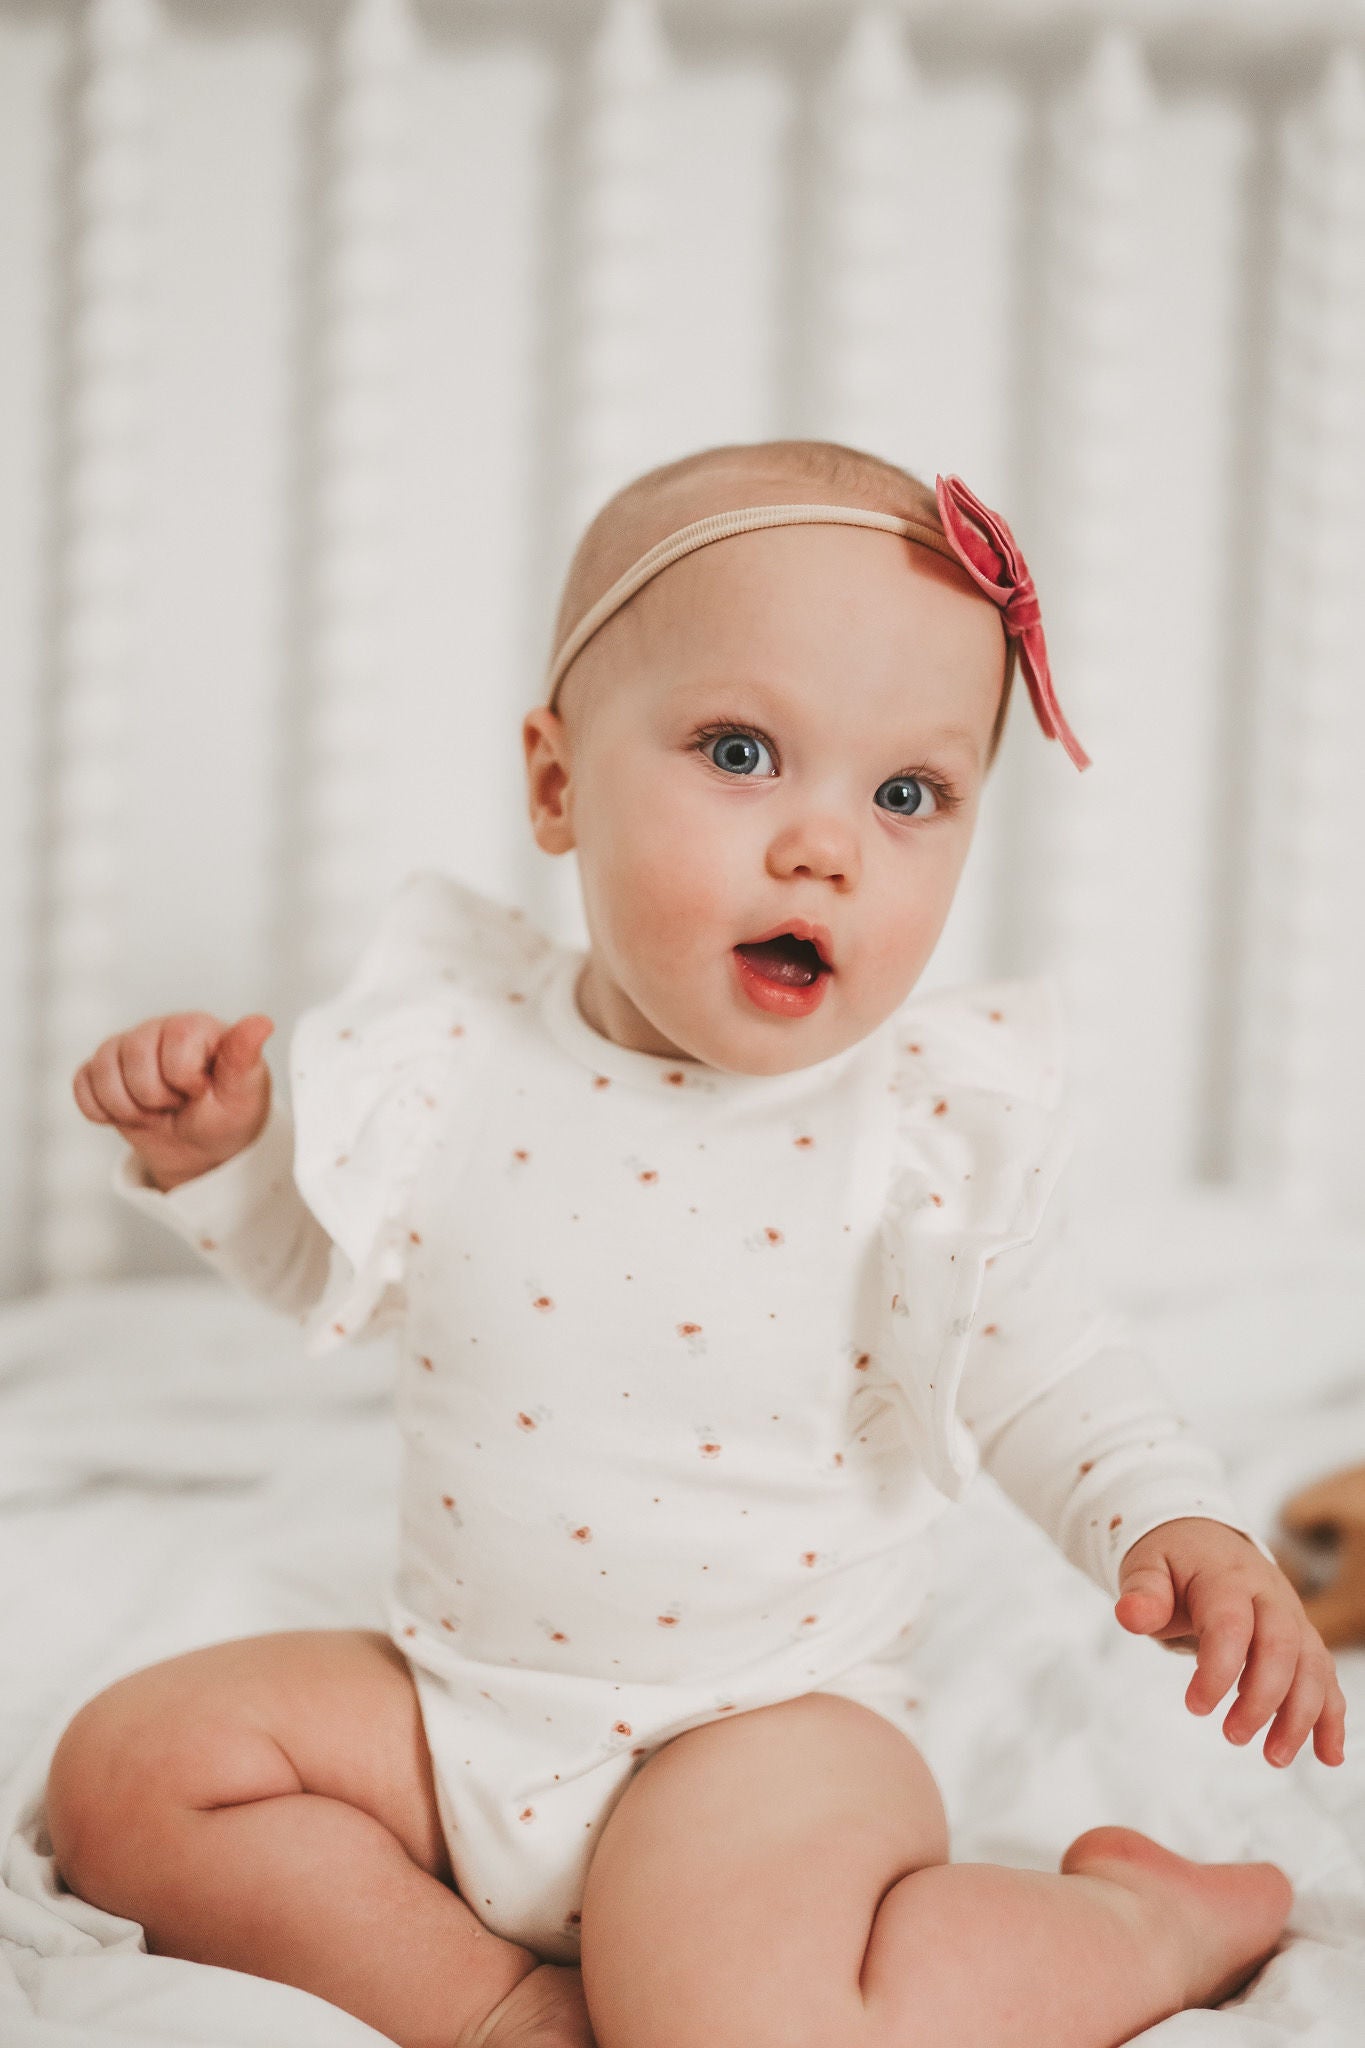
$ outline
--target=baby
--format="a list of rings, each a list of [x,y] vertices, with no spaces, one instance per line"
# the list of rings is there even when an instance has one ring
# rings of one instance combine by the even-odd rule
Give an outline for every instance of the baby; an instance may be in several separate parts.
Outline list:
[[[566,579],[548,694],[522,725],[532,830],[547,855],[577,850],[590,946],[558,946],[513,910],[436,873],[407,878],[342,993],[302,1017],[290,1048],[291,1114],[272,1098],[264,1016],[155,1018],[105,1042],[74,1078],[80,1110],[128,1139],[113,1183],[233,1281],[301,1321],[309,1354],[398,1328],[401,1533],[384,1628],[287,1632],[214,1644],[127,1675],[80,1708],[56,1747],[47,1792],[53,1854],[71,1890],[143,1925],[149,1949],[304,1986],[408,2048],[1026,2048],[1110,2048],[1177,2011],[1226,2000],[1275,1952],[1293,1889],[1273,1863],[1201,1865],[1118,1825],[1083,1832],[1052,1873],[951,1861],[943,1802],[918,1746],[916,1665],[938,1519],[983,1466],[1112,1601],[1120,1626],[1198,1655],[1185,1702],[1206,1715],[1241,1676],[1224,1732],[1285,1764],[1311,1732],[1322,1763],[1343,1761],[1344,1699],[1323,1641],[1121,1324],[1088,1298],[1066,1230],[1065,1020],[1050,975],[917,995],[966,860],[1018,663],[1044,732],[1088,765],[1053,696],[1035,591],[1007,527],[955,477],[928,486],[871,454],[816,441],[718,447],[650,472],[614,496],[584,534]]]

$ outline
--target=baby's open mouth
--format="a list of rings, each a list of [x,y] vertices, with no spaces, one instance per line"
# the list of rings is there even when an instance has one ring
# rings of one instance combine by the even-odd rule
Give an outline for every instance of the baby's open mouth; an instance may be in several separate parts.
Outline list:
[[[765,978],[776,982],[799,986],[810,985],[822,974],[829,972],[812,942],[784,933],[774,938],[754,943],[742,943],[734,949],[744,954]]]

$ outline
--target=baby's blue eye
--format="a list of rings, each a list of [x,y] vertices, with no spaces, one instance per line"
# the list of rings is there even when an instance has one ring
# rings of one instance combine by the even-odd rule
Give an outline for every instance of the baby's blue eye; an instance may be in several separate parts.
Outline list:
[[[769,751],[767,745],[754,734],[738,730],[723,731],[716,745],[716,753],[712,754],[707,748],[707,757],[728,772],[747,774],[752,766],[752,750],[759,749],[765,753]]]
[[[696,745],[717,768],[739,777],[750,777],[756,765],[756,752],[767,754],[771,761],[771,743],[750,729],[712,726],[697,734]],[[950,805],[928,777],[912,774],[901,774],[882,784],[877,794],[893,792],[887,807],[896,815],[907,817],[932,816]],[[932,800],[932,808],[925,809],[926,793]]]
[[[883,791],[895,792],[895,801],[889,806],[901,816],[921,815],[925,792],[932,794],[932,786],[923,778],[912,775],[903,775],[892,778],[881,786],[878,795]],[[933,802],[937,810],[937,797]]]

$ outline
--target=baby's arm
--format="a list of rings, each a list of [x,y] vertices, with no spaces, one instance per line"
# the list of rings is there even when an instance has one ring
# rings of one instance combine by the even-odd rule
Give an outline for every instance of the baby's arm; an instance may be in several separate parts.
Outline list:
[[[1117,1600],[1123,1556],[1142,1535],[1174,1518],[1207,1517],[1239,1532],[1244,1544],[1262,1547],[1231,1499],[1222,1462],[1173,1409],[1166,1387],[1117,1318],[1100,1317],[1064,1351],[1056,1344],[1035,1354],[1021,1347],[1024,1303],[1008,1308],[996,1296],[987,1319],[996,1328],[973,1341],[1013,1349],[1018,1374],[1016,1399],[1008,1419],[983,1417],[972,1404],[982,1391],[964,1378],[961,1411],[978,1442],[983,1466],[1017,1505],[1045,1530],[1073,1564]]]
[[[1209,1713],[1241,1672],[1240,1690],[1223,1726],[1230,1740],[1243,1741],[1279,1709],[1264,1751],[1270,1762],[1287,1762],[1312,1728],[1320,1761],[1342,1762],[1345,1703],[1330,1655],[1268,1548],[1237,1513],[1220,1458],[1190,1430],[1123,1320],[1096,1309],[1068,1240],[1065,1189],[1055,1192],[1034,1239],[991,1260],[960,1393],[959,1413],[978,1441],[983,1467],[1079,1568],[1110,1594],[1120,1625],[1178,1648],[1195,1647],[1200,1665],[1185,1694],[1190,1712]]]
[[[302,1318],[323,1293],[330,1271],[332,1240],[304,1202],[294,1181],[292,1120],[273,1098],[271,1076],[260,1051],[272,1028],[267,1017],[251,1016],[228,1028],[203,1012],[151,1019],[105,1041],[74,1077],[73,1094],[87,1119],[116,1127],[129,1147],[113,1168],[113,1192],[176,1232],[215,1270],[271,1306]]]

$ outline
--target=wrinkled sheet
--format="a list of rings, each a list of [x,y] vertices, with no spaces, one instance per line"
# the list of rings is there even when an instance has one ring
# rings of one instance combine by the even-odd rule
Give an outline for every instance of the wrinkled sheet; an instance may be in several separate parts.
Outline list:
[[[120,1281],[0,1306],[0,2041],[4,2048],[126,2048],[126,2044],[221,2044],[226,2048],[360,2048],[386,2038],[312,1994],[242,1973],[147,1954],[140,1928],[65,1892],[53,1868],[43,1809],[47,1767],[62,1729],[83,1701],[125,1672],[212,1641],[299,1627],[379,1627],[394,1543],[399,1445],[388,1406],[394,1359],[390,1339],[305,1362],[295,1326],[209,1280]],[[1192,1662],[1122,1631],[1105,1599],[986,1478],[938,1528],[942,1575],[920,1648],[926,1698],[923,1748],[948,1807],[954,1859],[1054,1870],[1073,1836],[1104,1821],[1131,1825],[1202,1861],[1276,1860],[1296,1885],[1296,1904],[1280,1948],[1254,1981],[1221,2009],[1182,2012],[1134,2038],[1164,2047],[1277,2048],[1293,2042],[1357,2048],[1365,2041],[1365,1650],[1338,1658],[1349,1705],[1346,1764],[1329,1770],[1305,1747],[1283,1772],[1220,1735],[1230,1698],[1202,1720],[1182,1704]],[[1365,1337],[1356,1370],[1300,1408],[1246,1403],[1200,1416],[1248,1513],[1269,1541],[1277,1502],[1318,1473],[1365,1459]],[[1165,1303],[1166,1339],[1181,1313]]]

